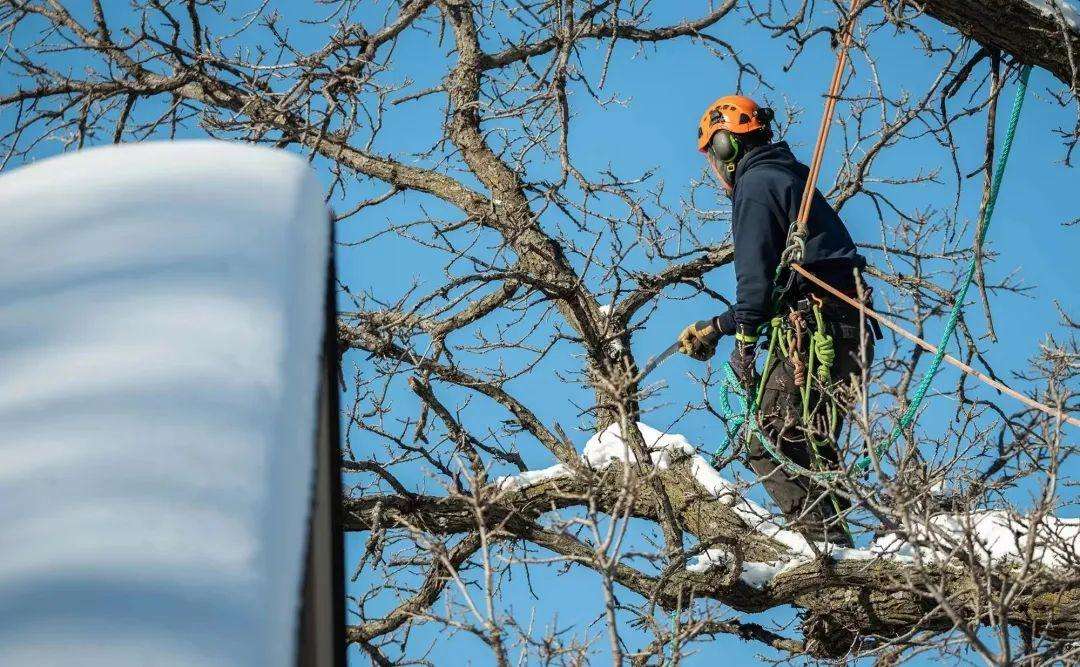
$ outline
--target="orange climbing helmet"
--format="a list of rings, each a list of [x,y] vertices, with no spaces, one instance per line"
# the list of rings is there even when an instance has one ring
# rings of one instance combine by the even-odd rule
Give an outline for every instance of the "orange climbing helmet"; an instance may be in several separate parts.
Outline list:
[[[708,106],[699,123],[697,145],[699,151],[706,152],[715,134],[724,129],[733,134],[744,134],[768,127],[774,116],[773,110],[766,107],[760,107],[750,98],[738,95],[728,95],[720,98]]]

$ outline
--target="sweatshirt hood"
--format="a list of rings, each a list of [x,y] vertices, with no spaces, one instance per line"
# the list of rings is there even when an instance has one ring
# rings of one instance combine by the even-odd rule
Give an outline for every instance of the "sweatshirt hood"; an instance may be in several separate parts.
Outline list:
[[[781,141],[755,147],[748,152],[739,163],[737,167],[734,181],[736,190],[740,181],[749,171],[766,165],[785,169],[805,179],[808,171],[807,167],[798,162],[786,142]]]

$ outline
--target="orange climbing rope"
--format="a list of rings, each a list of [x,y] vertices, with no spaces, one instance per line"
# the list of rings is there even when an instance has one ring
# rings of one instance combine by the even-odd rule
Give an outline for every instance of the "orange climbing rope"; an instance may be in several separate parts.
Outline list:
[[[819,129],[805,187],[803,192],[799,211],[796,220],[796,232],[800,238],[805,239],[808,219],[816,185],[818,179],[837,100],[839,95],[855,22],[855,11],[860,0],[852,0],[849,10],[849,15],[841,30],[835,67],[826,97],[824,112]]]

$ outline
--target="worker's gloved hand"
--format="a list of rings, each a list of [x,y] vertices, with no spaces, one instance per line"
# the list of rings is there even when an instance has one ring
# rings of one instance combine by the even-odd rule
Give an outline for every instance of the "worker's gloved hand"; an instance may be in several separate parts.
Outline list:
[[[697,360],[704,361],[712,357],[715,353],[717,344],[722,336],[714,318],[700,321],[686,327],[680,334],[678,338],[680,352]]]
[[[757,385],[759,378],[755,365],[756,353],[755,344],[736,341],[729,362],[737,378],[745,389],[750,391]]]

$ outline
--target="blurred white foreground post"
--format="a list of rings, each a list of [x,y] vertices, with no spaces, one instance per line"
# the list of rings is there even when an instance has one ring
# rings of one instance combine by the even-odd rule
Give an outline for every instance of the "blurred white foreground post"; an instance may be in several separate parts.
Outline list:
[[[278,151],[216,142],[174,142],[102,148],[50,159],[0,176],[0,569],[0,665],[219,665],[238,666],[335,665],[343,653],[340,530],[335,530],[337,423],[333,309],[331,232],[320,186],[305,161]]]

